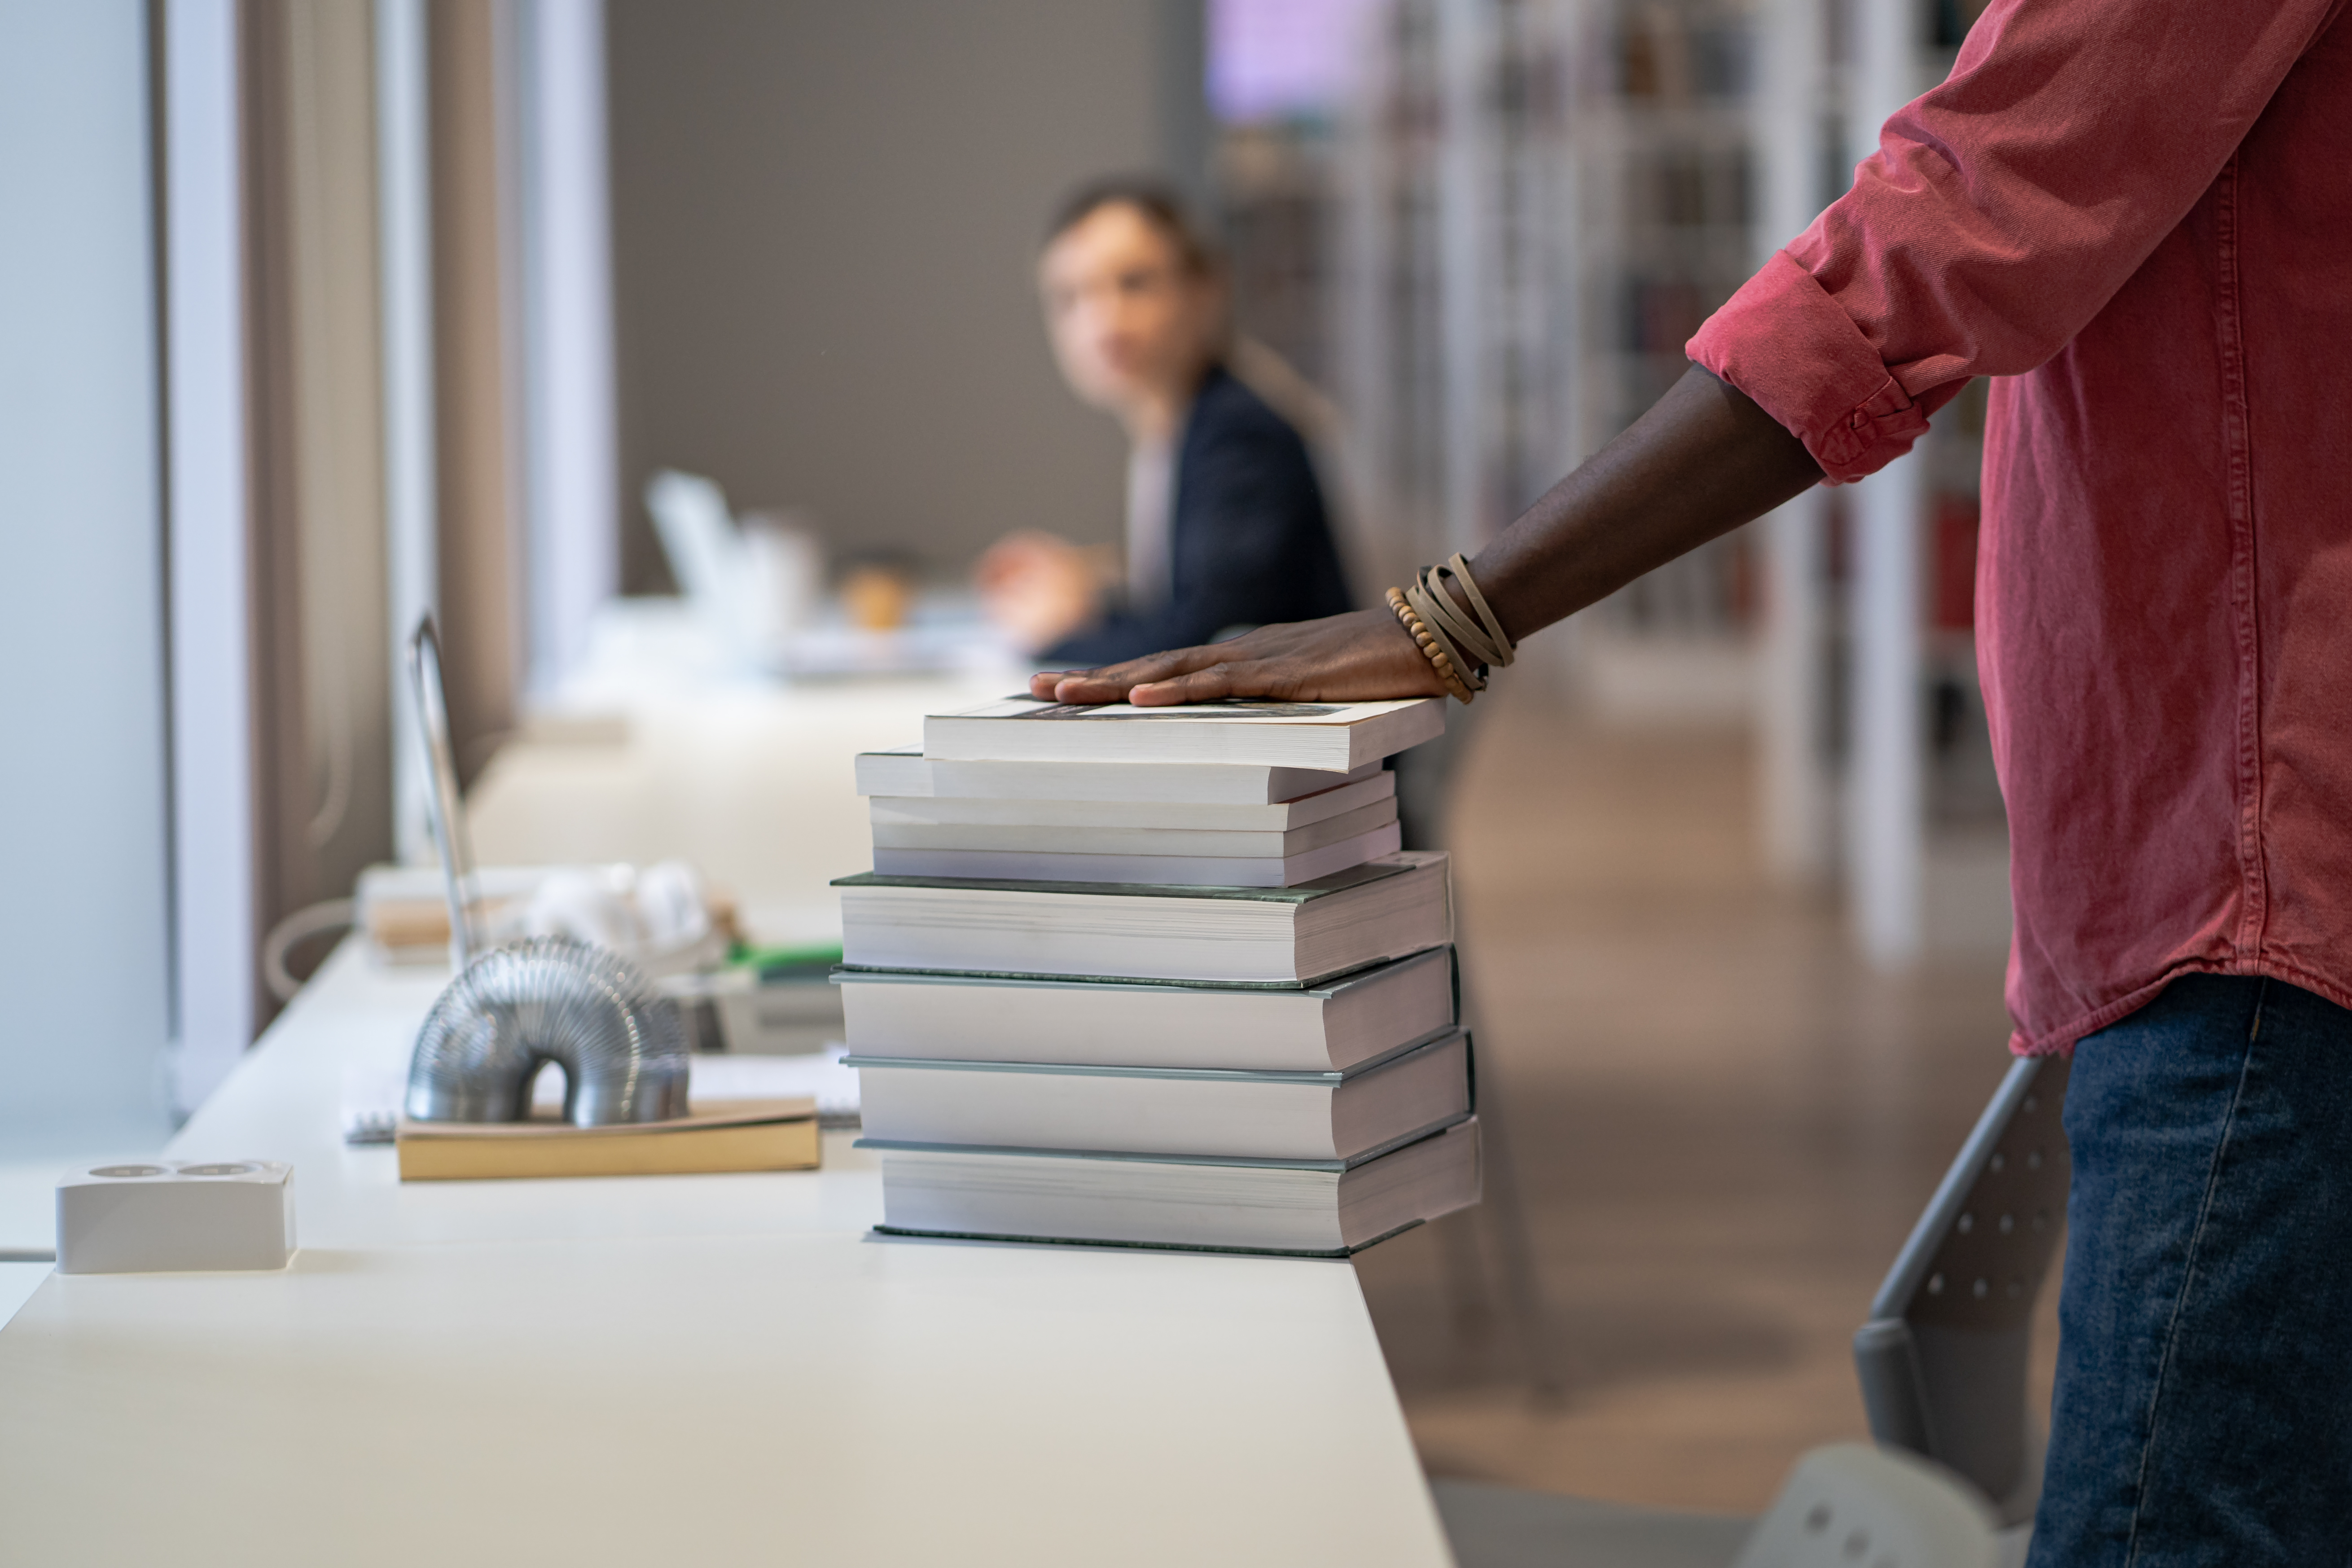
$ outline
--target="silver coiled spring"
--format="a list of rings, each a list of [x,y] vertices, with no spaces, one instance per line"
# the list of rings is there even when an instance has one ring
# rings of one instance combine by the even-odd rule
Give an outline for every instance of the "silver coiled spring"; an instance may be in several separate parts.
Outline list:
[[[687,1115],[688,1062],[685,1035],[675,1007],[625,961],[603,949],[566,938],[549,936],[496,949],[477,957],[437,999],[418,1035],[406,1090],[405,1114],[416,1121],[499,1122],[527,1118],[532,1084],[542,1066],[556,1062],[566,1074],[565,1120],[581,1127],[659,1121]]]

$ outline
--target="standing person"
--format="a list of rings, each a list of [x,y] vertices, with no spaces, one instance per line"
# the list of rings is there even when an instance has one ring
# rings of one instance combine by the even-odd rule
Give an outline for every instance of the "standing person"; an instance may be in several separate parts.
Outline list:
[[[1050,661],[1109,662],[1264,624],[1333,615],[1350,603],[1314,468],[1299,431],[1226,367],[1227,305],[1222,264],[1170,194],[1147,181],[1107,181],[1082,189],[1065,206],[1051,227],[1038,269],[1041,293],[1055,357],[1074,392],[1118,418],[1130,441],[1124,581],[1113,580],[1099,555],[1044,532],[1016,532],[991,547],[977,571],[991,615],[1027,649]]]
[[[1064,701],[1468,695],[1522,637],[1812,485],[1860,479],[1906,450],[1969,377],[1991,374],[1977,626],[1980,664],[2011,822],[2016,924],[2007,994],[2020,1053],[2074,1052],[2065,1116],[2074,1158],[2059,1375],[2032,1564],[2307,1564],[2345,1560],[2352,1529],[2352,435],[2340,372],[2352,349],[2352,30],[2340,0],[1994,0],[1943,84],[1892,118],[1849,192],[1701,328],[1682,382],[1471,561],[1429,572],[1386,608],[1037,682]]]

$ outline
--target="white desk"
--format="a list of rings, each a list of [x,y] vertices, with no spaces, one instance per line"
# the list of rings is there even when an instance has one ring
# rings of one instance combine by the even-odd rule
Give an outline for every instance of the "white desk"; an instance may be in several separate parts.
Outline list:
[[[873,1240],[879,1184],[868,1162],[831,1137],[823,1172],[756,1176],[399,1185],[389,1149],[344,1149],[334,1131],[344,1060],[403,1053],[436,980],[375,973],[348,947],[171,1146],[175,1157],[258,1156],[294,1161],[302,1253],[284,1274],[48,1278],[0,1335],[0,1561],[60,1568],[150,1563],[239,1564],[816,1563],[1438,1564],[1448,1559],[1351,1268],[1321,1262]]]
[[[790,942],[838,940],[838,906],[828,881],[871,867],[866,807],[853,785],[856,753],[921,742],[923,715],[976,706],[1026,688],[1026,667],[1006,666],[927,676],[792,682],[731,678],[696,667],[669,645],[680,633],[675,605],[622,604],[600,618],[589,667],[567,684],[540,727],[502,746],[469,792],[468,811],[476,859],[485,865],[686,859],[739,899],[754,940]],[[598,728],[625,732],[599,743]]]

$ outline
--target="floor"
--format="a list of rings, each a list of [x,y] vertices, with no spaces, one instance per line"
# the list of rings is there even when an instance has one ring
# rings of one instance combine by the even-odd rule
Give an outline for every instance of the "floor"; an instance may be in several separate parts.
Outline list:
[[[1749,747],[1738,731],[1601,726],[1535,695],[1500,693],[1466,747],[1452,821],[1466,976],[1478,1018],[1482,1097],[1503,1116],[1522,1195],[1546,1331],[1534,1356],[1515,1332],[1495,1206],[1410,1234],[1361,1258],[1359,1267],[1424,1463],[1433,1474],[1661,1506],[1756,1512],[1807,1447],[1866,1435],[1848,1347],[1881,1276],[2008,1063],[1998,954],[1934,957],[1902,973],[1875,973],[1852,951],[1832,900],[1769,883],[1755,851]],[[2039,1373],[2046,1394],[2055,1286],[2045,1293]],[[1559,1392],[1533,1391],[1528,1369],[1549,1361]]]

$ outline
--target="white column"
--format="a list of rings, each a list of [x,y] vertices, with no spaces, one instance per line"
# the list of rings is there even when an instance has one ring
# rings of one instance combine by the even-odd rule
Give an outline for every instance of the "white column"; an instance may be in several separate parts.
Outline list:
[[[522,492],[526,512],[527,682],[534,693],[551,690],[583,655],[592,614],[616,590],[618,565],[613,326],[604,20],[602,0],[524,0],[517,11],[517,145],[520,177],[518,305],[521,318]]]
[[[1924,836],[1918,533],[1925,469],[1920,458],[1911,455],[1866,480],[1856,496],[1853,638],[1853,740],[1848,826],[1852,911],[1857,936],[1866,954],[1883,963],[1900,964],[1917,955],[1922,937]]]
[[[237,7],[234,0],[175,0],[164,8],[165,219],[167,233],[169,491],[174,910],[177,1037],[173,1076],[177,1109],[193,1110],[231,1069],[253,1037],[256,968],[247,496]]]
[[[1832,863],[1832,779],[1823,762],[1825,647],[1822,636],[1824,507],[1816,490],[1787,502],[1759,523],[1764,584],[1757,698],[1758,701],[1760,837],[1767,868],[1776,877],[1796,882],[1816,882],[1828,875]]]
[[[1492,68],[1489,0],[1437,0],[1437,45],[1441,93],[1438,269],[1444,412],[1444,516],[1439,552],[1475,552],[1493,531],[1486,457],[1487,269],[1492,233],[1492,168],[1486,98]]]
[[[1387,197],[1395,175],[1381,123],[1393,86],[1394,58],[1380,31],[1386,24],[1386,13],[1368,7],[1351,38],[1357,62],[1358,92],[1346,105],[1347,126],[1335,143],[1339,240],[1331,256],[1339,283],[1327,303],[1336,387],[1346,414],[1339,453],[1342,493],[1339,511],[1351,536],[1353,587],[1369,601],[1402,574],[1416,550],[1398,536],[1397,507],[1388,493],[1389,454],[1397,420],[1392,378],[1392,302],[1388,292],[1394,258],[1392,216]]]
[[[429,123],[425,0],[376,0],[376,97],[384,474],[392,694],[394,850],[402,863],[428,863],[434,856],[429,823],[430,787],[406,666],[406,647],[416,625],[437,604],[437,569]]]
[[[1825,653],[1822,633],[1824,497],[1817,489],[1790,501],[1760,522],[1763,587],[1758,696],[1760,837],[1768,868],[1778,878],[1811,882],[1827,876],[1832,861],[1832,781],[1822,761]],[[1820,209],[1821,125],[1826,60],[1822,0],[1767,0],[1755,16],[1763,65],[1753,104],[1762,201],[1756,262],[1759,267],[1808,226]]]
[[[1861,484],[1854,497],[1853,752],[1848,818],[1851,908],[1857,938],[1868,957],[1895,966],[1916,957],[1922,941],[1924,853],[1919,534],[1924,508],[1926,468],[1916,451]],[[1917,94],[1919,69],[1916,7],[1910,0],[1861,0],[1856,9],[1854,116],[1860,151],[1874,149],[1882,121]]]

